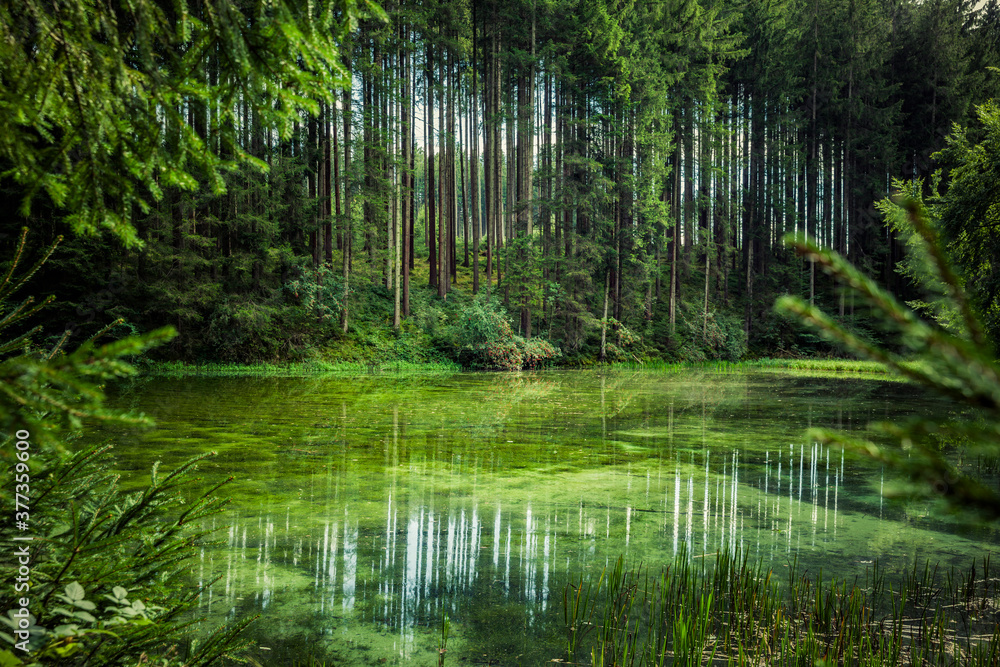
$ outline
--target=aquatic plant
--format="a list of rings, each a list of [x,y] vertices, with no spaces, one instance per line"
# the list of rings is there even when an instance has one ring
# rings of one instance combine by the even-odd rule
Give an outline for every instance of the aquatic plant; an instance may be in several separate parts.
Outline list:
[[[783,584],[762,561],[750,562],[745,551],[725,547],[711,558],[694,558],[682,550],[672,563],[656,574],[619,558],[611,569],[605,569],[594,586],[583,581],[567,586],[564,595],[567,663],[609,666],[726,665],[995,665],[1000,657],[1000,627],[992,619],[999,599],[987,556],[964,573],[951,569],[945,573],[927,563],[921,568],[916,561],[895,586],[877,560],[854,580],[824,580],[823,573],[800,572],[794,559]],[[589,661],[579,659],[589,648]]]
[[[329,362],[325,361],[308,361],[310,362],[283,364],[228,364],[222,363],[188,364],[180,362],[156,362],[145,365],[145,375],[149,376],[170,378],[193,377],[308,377],[326,374],[348,373],[352,374],[363,373],[369,374],[384,373],[413,373],[417,372],[444,373],[458,372],[462,369],[459,364],[451,362],[415,362],[399,361],[371,362],[359,361],[352,362],[344,361]]]
[[[447,614],[443,613],[441,620],[438,650],[438,667],[443,667],[445,661],[445,657],[447,653],[447,645],[450,629],[450,620]]]
[[[876,362],[853,359],[782,359],[764,358],[762,359],[735,361],[718,360],[695,362],[673,362],[661,360],[649,360],[642,362],[628,361],[611,364],[616,367],[666,372],[675,372],[693,369],[706,370],[722,373],[744,373],[750,371],[788,371],[826,373],[830,372],[886,375],[890,373],[884,365]]]

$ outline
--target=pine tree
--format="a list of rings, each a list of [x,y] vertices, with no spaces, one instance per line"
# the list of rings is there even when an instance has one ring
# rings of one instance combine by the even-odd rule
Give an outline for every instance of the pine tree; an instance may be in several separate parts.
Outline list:
[[[140,0],[123,4],[80,0],[52,3],[29,0],[0,3],[0,69],[6,73],[0,92],[0,157],[10,165],[8,173],[23,187],[21,210],[26,215],[42,191],[63,211],[73,230],[85,234],[108,228],[130,246],[140,243],[134,228],[134,209],[145,211],[171,187],[193,190],[202,177],[216,194],[226,190],[222,173],[241,160],[266,170],[266,163],[249,154],[238,137],[237,100],[243,101],[252,117],[287,139],[303,112],[317,114],[320,102],[331,102],[334,88],[348,81],[336,48],[359,15],[359,7],[347,2],[343,15],[314,6],[312,15],[283,0],[276,1],[247,16],[236,2],[209,0],[196,4]],[[204,116],[186,114],[186,109],[214,109],[206,129]],[[213,85],[204,80],[202,64],[214,62]],[[364,5],[368,11],[382,12],[371,3]]]

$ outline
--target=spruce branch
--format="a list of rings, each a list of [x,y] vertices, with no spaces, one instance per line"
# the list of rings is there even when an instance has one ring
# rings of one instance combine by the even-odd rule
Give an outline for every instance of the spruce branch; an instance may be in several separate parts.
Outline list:
[[[985,425],[955,419],[940,423],[920,418],[908,424],[879,423],[868,426],[897,442],[899,450],[883,448],[868,440],[823,429],[811,429],[806,436],[823,444],[835,445],[875,460],[908,477],[908,495],[938,495],[954,508],[970,509],[989,519],[1000,519],[1000,492],[965,474],[931,444],[946,433],[970,441],[975,452],[997,454],[1000,450],[1000,370],[989,349],[983,331],[963,292],[961,281],[951,269],[931,225],[916,201],[904,201],[909,218],[924,245],[938,278],[946,286],[947,296],[961,311],[968,337],[957,336],[926,322],[839,255],[804,237],[786,237],[786,243],[867,302],[873,311],[891,325],[911,354],[908,358],[861,339],[819,309],[797,297],[785,296],[777,301],[776,309],[792,316],[816,332],[857,355],[876,361],[893,371],[985,416]]]

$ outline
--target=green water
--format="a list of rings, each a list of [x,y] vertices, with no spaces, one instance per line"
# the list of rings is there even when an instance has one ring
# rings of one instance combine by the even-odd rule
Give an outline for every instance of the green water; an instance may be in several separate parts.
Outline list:
[[[871,421],[947,409],[908,384],[762,373],[731,374],[563,371],[513,375],[476,374],[244,379],[154,380],[117,400],[155,417],[158,427],[152,431],[114,433],[121,469],[140,481],[158,458],[169,466],[205,450],[220,454],[200,468],[207,484],[234,473],[231,511],[216,519],[221,544],[201,550],[192,575],[201,583],[219,577],[202,600],[208,626],[254,614],[262,615],[251,631],[255,660],[288,665],[311,655],[337,665],[437,664],[443,618],[448,617],[447,664],[539,664],[563,655],[563,592],[569,582],[595,578],[620,555],[656,570],[680,552],[695,561],[737,544],[782,576],[794,558],[809,572],[841,577],[859,574],[875,557],[897,572],[917,558],[964,566],[998,540],[993,529],[966,530],[920,504],[902,505],[881,499],[882,470],[806,441],[802,433],[809,425],[857,429]]]

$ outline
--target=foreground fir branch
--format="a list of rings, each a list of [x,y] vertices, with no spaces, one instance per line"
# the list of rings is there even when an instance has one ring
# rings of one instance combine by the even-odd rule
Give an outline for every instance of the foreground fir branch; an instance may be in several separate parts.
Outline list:
[[[961,441],[972,454],[995,456],[1000,452],[1000,370],[978,318],[966,296],[960,280],[949,265],[933,227],[918,202],[908,201],[905,207],[914,230],[926,248],[935,281],[945,286],[945,296],[962,320],[961,336],[925,321],[840,256],[803,238],[788,239],[789,244],[870,305],[897,337],[906,354],[897,353],[860,339],[819,309],[792,295],[780,298],[776,309],[795,316],[813,329],[857,355],[885,365],[889,369],[954,401],[962,413],[958,418],[939,423],[917,418],[903,424],[873,424],[872,429],[898,444],[894,448],[880,447],[871,441],[824,429],[810,429],[808,436],[825,444],[836,444],[878,460],[905,474],[910,481],[894,492],[900,495],[940,496],[954,509],[971,509],[990,519],[1000,518],[1000,492],[959,469],[947,456],[944,443]]]
[[[128,360],[173,337],[175,332],[170,327],[102,344],[98,342],[119,320],[101,330],[70,353],[65,353],[66,333],[49,349],[39,347],[32,339],[41,331],[37,326],[20,332],[27,319],[52,302],[50,297],[35,305],[34,297],[18,298],[18,293],[52,254],[61,239],[49,246],[27,271],[18,272],[24,256],[28,230],[23,228],[16,252],[0,288],[0,353],[0,429],[8,435],[26,429],[36,444],[61,451],[62,445],[58,435],[64,429],[77,430],[86,419],[145,425],[149,421],[142,415],[106,409],[103,404],[105,384],[111,380],[135,374],[135,370]],[[14,449],[5,446],[0,452],[0,462],[9,463]],[[9,500],[11,489],[5,484],[0,491],[0,499]]]
[[[241,649],[237,635],[251,619],[220,629],[188,650],[177,650],[185,642],[201,589],[188,583],[187,564],[208,534],[195,526],[220,512],[227,502],[214,495],[230,478],[186,500],[197,464],[212,453],[194,458],[164,476],[154,464],[149,485],[129,494],[119,488],[119,476],[111,473],[110,445],[68,455],[63,442],[94,421],[148,424],[146,417],[105,407],[104,384],[136,373],[129,359],[175,335],[171,327],[106,343],[98,343],[120,321],[107,326],[70,353],[64,351],[68,332],[47,350],[32,343],[39,326],[18,333],[29,317],[52,300],[34,307],[31,297],[12,303],[13,298],[52,253],[59,241],[51,245],[28,271],[19,273],[28,235],[25,229],[0,289],[0,348],[0,422],[6,435],[0,449],[0,540],[18,556],[0,562],[0,579],[16,583],[0,589],[0,665],[108,665],[137,664],[146,656],[168,656],[163,664],[208,665]],[[29,445],[27,449],[15,449],[12,434]],[[15,512],[15,488],[19,511]]]
[[[149,486],[129,494],[119,488],[119,476],[108,471],[110,445],[83,451],[50,466],[36,477],[32,498],[31,527],[37,538],[29,542],[12,542],[15,535],[22,534],[6,521],[0,528],[0,539],[9,544],[26,544],[31,564],[28,651],[11,649],[19,644],[17,619],[11,612],[20,608],[10,586],[0,593],[0,607],[6,611],[0,619],[0,664],[24,665],[70,664],[104,665],[137,664],[142,655],[165,655],[186,643],[184,633],[196,620],[192,613],[202,589],[187,582],[187,562],[204,543],[209,532],[191,527],[222,511],[227,502],[214,495],[231,477],[186,502],[181,493],[198,480],[191,475],[199,462],[215,453],[195,457],[162,477],[154,464]],[[173,664],[208,665],[224,655],[232,655],[244,645],[235,638],[252,617],[218,630]],[[19,565],[14,561],[0,564],[0,577],[15,582]]]

